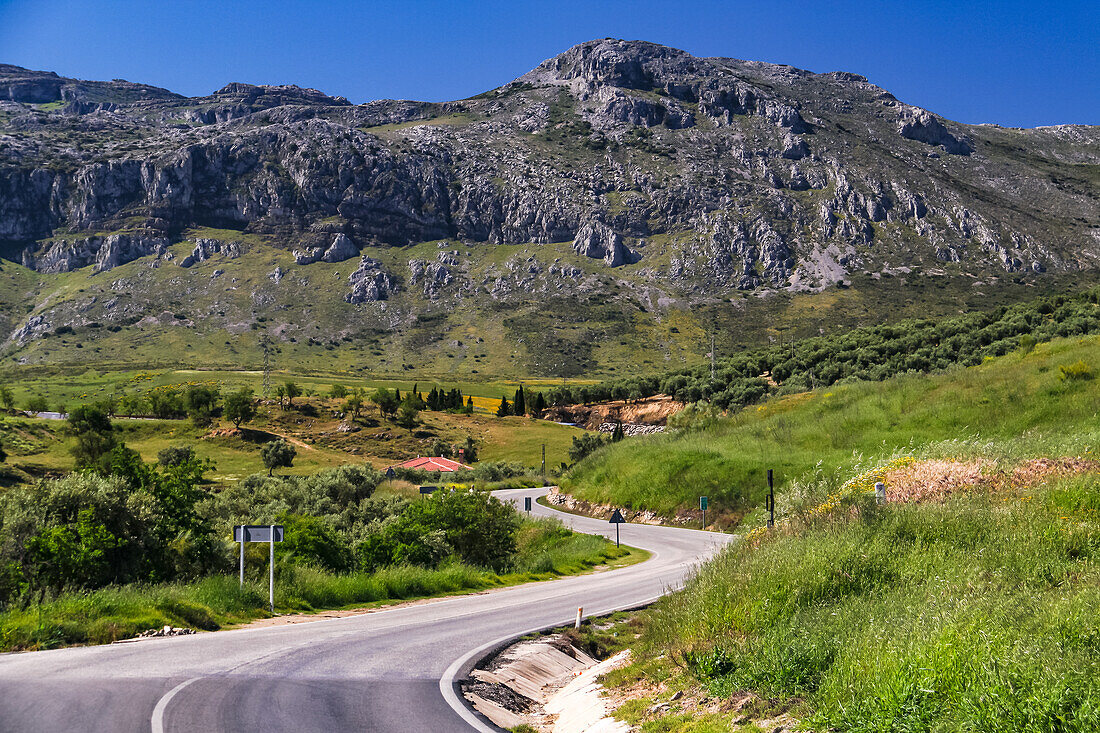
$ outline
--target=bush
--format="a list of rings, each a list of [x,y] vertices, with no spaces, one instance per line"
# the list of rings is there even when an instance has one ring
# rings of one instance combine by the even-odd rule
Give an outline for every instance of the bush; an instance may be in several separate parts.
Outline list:
[[[589,455],[610,442],[608,438],[597,433],[586,433],[578,437],[574,437],[569,452],[570,459],[573,463],[577,463]]]
[[[162,466],[179,466],[195,459],[194,449],[189,446],[179,445],[177,446],[171,446],[158,452],[158,463]]]
[[[401,514],[381,523],[355,549],[362,569],[369,570],[393,564],[408,563],[434,567],[452,552],[461,562],[498,571],[508,566],[516,549],[515,533],[520,519],[514,509],[489,495],[473,491],[436,492],[425,500],[410,504]]]
[[[1059,365],[1059,380],[1066,381],[1088,380],[1093,378],[1093,370],[1084,360],[1079,360],[1071,365]]]
[[[277,523],[284,525],[284,541],[279,546],[279,552],[298,564],[316,565],[332,571],[345,571],[351,568],[352,559],[350,547],[332,526],[319,517],[284,512],[277,518]]]

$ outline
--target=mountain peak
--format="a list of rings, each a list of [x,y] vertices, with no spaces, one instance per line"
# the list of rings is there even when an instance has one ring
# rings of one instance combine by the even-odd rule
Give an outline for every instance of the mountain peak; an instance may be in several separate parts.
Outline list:
[[[543,82],[582,80],[594,85],[605,85],[630,89],[651,89],[666,75],[689,75],[697,70],[699,60],[684,51],[646,41],[605,38],[581,43],[544,62],[524,77],[520,81]]]

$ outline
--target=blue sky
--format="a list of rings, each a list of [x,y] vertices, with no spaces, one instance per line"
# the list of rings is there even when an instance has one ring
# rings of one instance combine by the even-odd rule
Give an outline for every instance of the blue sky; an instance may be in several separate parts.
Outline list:
[[[643,39],[678,47],[700,56],[724,56],[784,63],[820,72],[842,70],[860,73],[904,100],[960,121],[1025,126],[1065,123],[1100,124],[1100,11],[1095,1],[985,2],[914,0],[910,2],[652,1],[437,2],[422,0],[371,2],[118,0],[114,1],[0,0],[0,61],[87,79],[124,78],[158,85],[189,95],[207,94],[230,81],[309,86],[359,102],[385,97],[439,101],[466,97],[507,82],[577,42],[603,37]]]

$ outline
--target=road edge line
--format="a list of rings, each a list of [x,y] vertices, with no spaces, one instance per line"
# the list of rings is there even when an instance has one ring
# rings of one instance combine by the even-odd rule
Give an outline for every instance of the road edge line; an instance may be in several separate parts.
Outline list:
[[[168,704],[174,696],[186,687],[194,682],[198,681],[202,677],[195,677],[186,680],[176,686],[162,696],[155,705],[151,718],[151,733],[164,733],[164,714]]]
[[[466,677],[478,663],[522,637],[532,634],[540,633],[569,624],[572,620],[566,617],[563,621],[541,626],[500,638],[476,648],[453,662],[444,673],[439,682],[440,691],[444,699],[453,710],[475,730],[481,733],[507,733],[503,729],[497,726],[476,710],[472,706],[460,692],[459,679]],[[639,610],[648,607],[666,594],[661,594],[645,600],[620,607],[615,607],[588,614],[589,619],[617,612]]]

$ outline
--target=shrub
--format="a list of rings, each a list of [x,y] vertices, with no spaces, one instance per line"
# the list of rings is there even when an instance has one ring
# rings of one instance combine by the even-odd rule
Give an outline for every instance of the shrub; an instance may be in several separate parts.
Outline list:
[[[1059,379],[1063,381],[1089,380],[1093,378],[1093,372],[1091,366],[1082,360],[1079,360],[1071,365],[1059,365]]]
[[[592,453],[610,442],[606,437],[596,433],[586,433],[578,437],[574,437],[569,452],[570,460],[575,463],[580,461]]]
[[[158,452],[158,463],[162,466],[179,466],[195,459],[194,449],[189,446],[179,445],[177,446],[171,446]]]
[[[277,522],[284,525],[284,541],[280,546],[279,551],[294,561],[317,565],[332,571],[345,571],[350,569],[352,560],[350,547],[332,526],[319,517],[284,512],[277,518]]]

